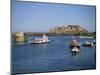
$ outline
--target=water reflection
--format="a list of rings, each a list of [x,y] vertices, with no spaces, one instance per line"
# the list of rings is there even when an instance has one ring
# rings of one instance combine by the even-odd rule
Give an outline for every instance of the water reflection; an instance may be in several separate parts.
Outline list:
[[[26,43],[24,42],[16,42],[17,45],[24,45]]]
[[[70,70],[75,70],[88,69],[86,68],[90,69],[94,69],[96,68],[96,64],[95,60],[96,56],[96,51],[95,46],[91,47],[87,47],[81,46],[80,51],[79,53],[73,53],[69,47],[69,43],[71,39],[71,36],[62,36],[64,37],[58,36],[49,36],[49,39],[52,41],[49,43],[35,44],[31,44],[27,42],[31,40],[30,36],[29,35],[29,39],[25,42],[16,42],[12,41],[12,70],[13,68],[12,72],[19,73],[39,72],[55,71]],[[82,44],[84,42],[82,41],[88,40],[88,39],[79,38],[79,40]],[[36,36],[31,36],[34,37]]]
[[[72,57],[73,56],[77,56],[76,55],[78,56],[80,52],[71,52]]]

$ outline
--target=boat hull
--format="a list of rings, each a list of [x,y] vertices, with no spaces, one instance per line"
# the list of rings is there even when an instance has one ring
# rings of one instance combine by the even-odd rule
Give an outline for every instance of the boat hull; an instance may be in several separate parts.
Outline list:
[[[42,42],[29,42],[32,44],[40,44],[49,43],[50,41],[49,39],[48,41]]]
[[[80,48],[75,47],[71,49],[72,55],[76,55],[76,54],[80,53]]]
[[[92,43],[83,43],[82,46],[89,47],[93,46],[94,45],[93,41]]]

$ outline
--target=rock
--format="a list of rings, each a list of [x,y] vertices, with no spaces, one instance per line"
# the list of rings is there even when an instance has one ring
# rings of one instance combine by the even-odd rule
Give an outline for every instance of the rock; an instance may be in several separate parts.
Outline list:
[[[66,25],[68,26],[64,26],[54,27],[54,28],[49,30],[49,33],[64,34],[74,34],[83,33],[87,33],[88,31],[82,27],[78,25]]]

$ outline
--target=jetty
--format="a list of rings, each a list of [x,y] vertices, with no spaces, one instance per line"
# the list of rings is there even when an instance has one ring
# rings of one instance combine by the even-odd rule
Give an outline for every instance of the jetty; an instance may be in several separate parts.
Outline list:
[[[18,32],[15,34],[15,38],[16,42],[24,42],[25,40],[24,32]]]

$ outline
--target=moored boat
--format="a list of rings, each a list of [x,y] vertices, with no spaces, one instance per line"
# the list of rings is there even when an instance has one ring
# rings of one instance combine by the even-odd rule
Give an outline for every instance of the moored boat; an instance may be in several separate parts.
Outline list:
[[[80,38],[93,38],[93,36],[80,36]]]
[[[72,35],[72,39],[73,39],[70,44],[69,47],[71,48],[71,52],[72,52],[76,53],[80,51],[80,44],[77,40],[76,41]]]
[[[82,44],[82,45],[86,47],[90,47],[93,46],[93,42],[90,42],[86,40],[86,42]]]

